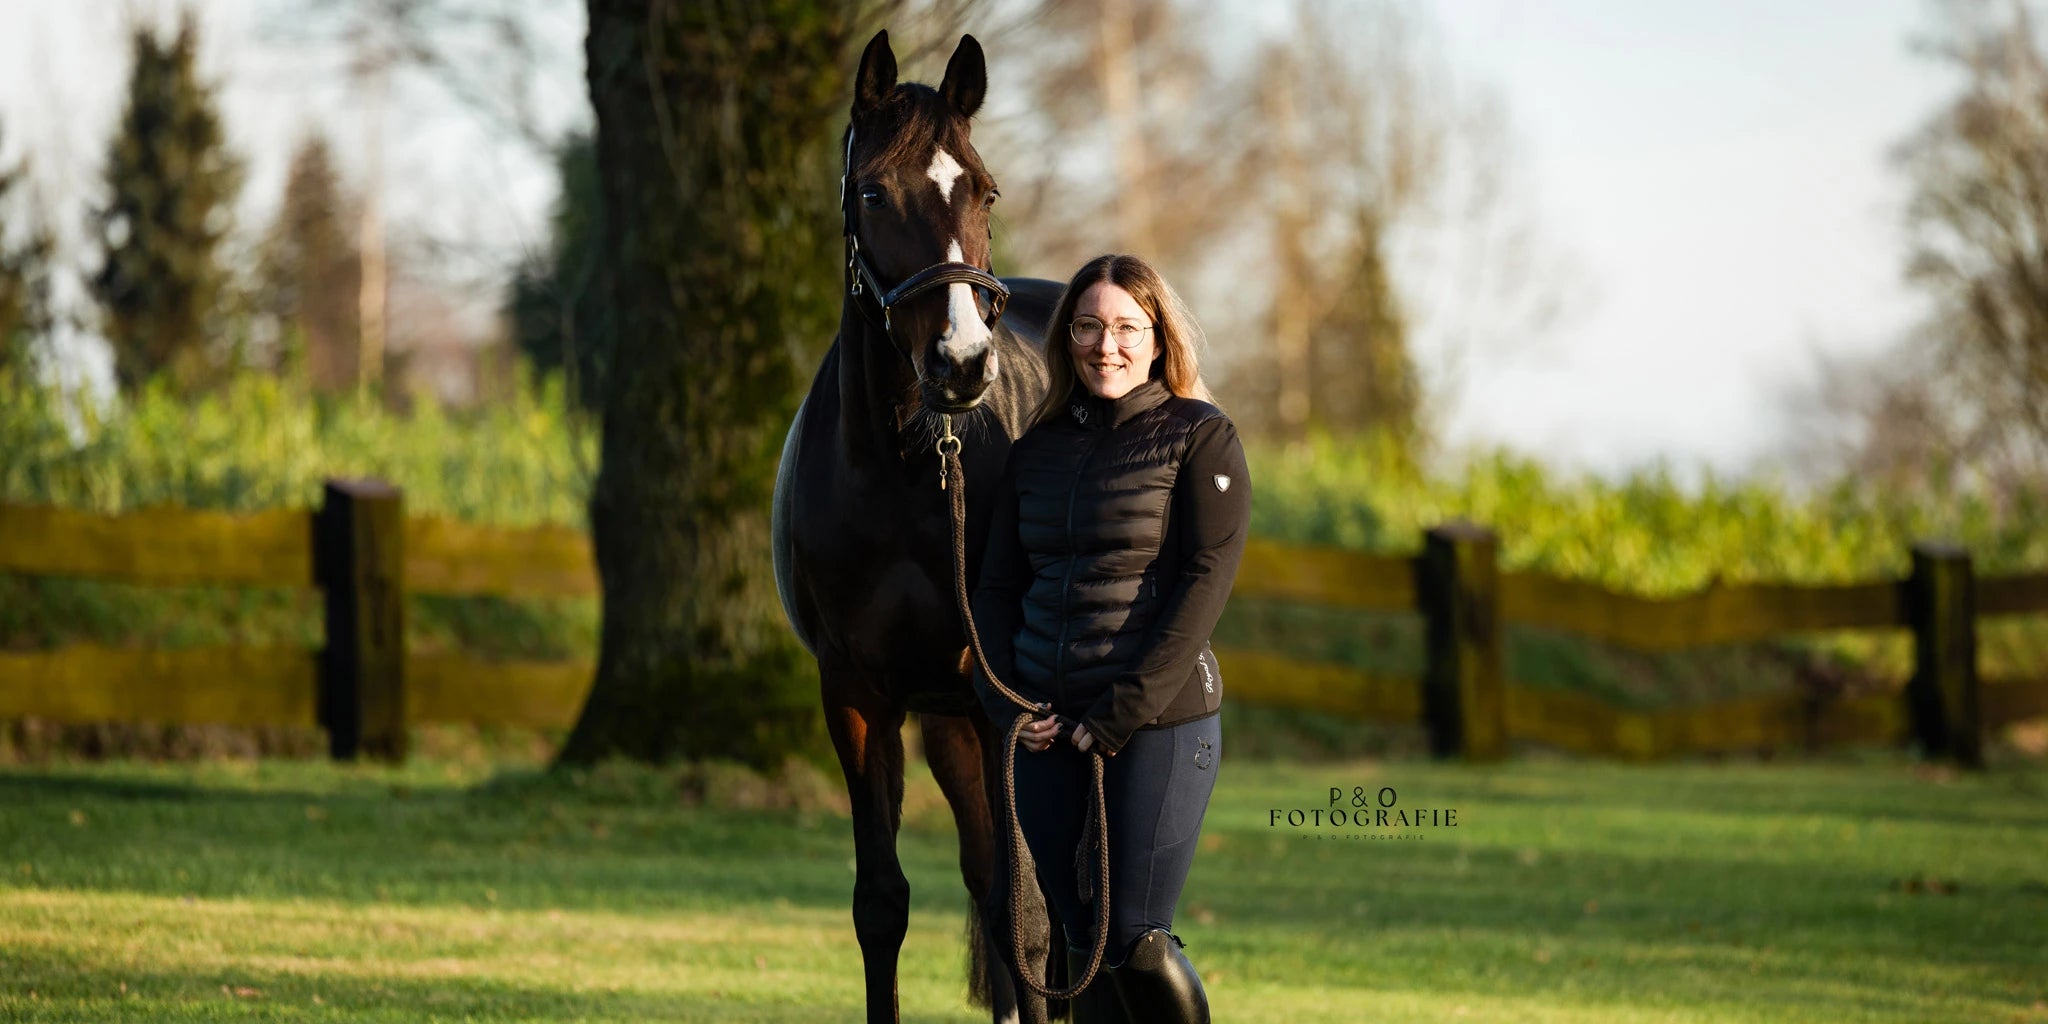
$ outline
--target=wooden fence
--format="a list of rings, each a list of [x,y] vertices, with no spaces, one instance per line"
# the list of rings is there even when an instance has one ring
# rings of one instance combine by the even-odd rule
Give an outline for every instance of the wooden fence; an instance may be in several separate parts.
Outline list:
[[[33,716],[65,722],[123,721],[318,726],[327,730],[334,757],[404,758],[407,723],[454,721],[546,727],[571,725],[591,682],[592,666],[586,661],[538,662],[498,661],[460,654],[415,654],[404,650],[404,594],[539,596],[595,595],[598,588],[587,537],[570,528],[499,529],[404,515],[401,492],[376,481],[331,481],[317,511],[280,510],[246,515],[160,508],[121,516],[0,503],[0,571],[165,584],[213,584],[316,588],[323,592],[325,645],[322,649],[233,647],[183,650],[140,650],[77,646],[46,652],[0,653],[0,719]]]
[[[1939,541],[1915,544],[1909,577],[1833,586],[1724,585],[1661,601],[1614,593],[1592,584],[1498,569],[1496,537],[1484,527],[1455,521],[1425,531],[1424,551],[1411,558],[1250,542],[1234,593],[1383,612],[1419,612],[1427,626],[1427,666],[1420,678],[1368,676],[1343,666],[1300,662],[1274,653],[1219,652],[1236,697],[1382,720],[1425,723],[1436,754],[1483,761],[1503,756],[1512,737],[1586,753],[1633,758],[1748,748],[1804,749],[1914,739],[1930,754],[1981,767],[1986,734],[2012,722],[2048,715],[2048,680],[1985,680],[1977,671],[1976,624],[1980,619],[2048,611],[2048,573],[1975,578],[1967,552]],[[1507,623],[1540,627],[1645,651],[1662,652],[1761,640],[1787,633],[1841,629],[1909,629],[1916,644],[1915,672],[1901,693],[1838,698],[1817,694],[1775,696],[1660,711],[1628,711],[1583,694],[1523,685],[1502,673],[1503,627]]]
[[[1250,542],[1234,594],[1373,611],[1419,613],[1427,626],[1427,666],[1420,677],[1376,676],[1270,652],[1223,650],[1230,698],[1426,726],[1437,754],[1484,761],[1505,755],[1510,737],[1592,754],[1636,758],[1746,747],[1802,748],[1915,739],[1933,755],[1981,766],[1985,735],[2010,722],[2048,714],[2048,681],[1984,680],[1977,671],[1975,628],[1979,618],[2048,612],[2048,573],[1975,579],[1967,553],[1939,542],[1916,544],[1910,577],[1838,586],[1743,585],[1655,601],[1543,575],[1499,571],[1496,538],[1485,528],[1455,521],[1427,531],[1421,555],[1404,557]],[[404,595],[595,596],[597,583],[587,536],[570,528],[498,529],[404,515],[401,493],[375,481],[334,481],[326,485],[320,510],[236,514],[165,509],[115,516],[0,503],[0,571],[172,584],[228,584],[317,588],[324,593],[324,649],[129,650],[88,647],[0,655],[0,719],[33,715],[56,720],[318,725],[328,730],[333,756],[404,757],[407,723],[453,721],[561,728],[573,723],[593,675],[588,661],[526,662],[408,653],[404,646]],[[1654,712],[1624,710],[1583,694],[1522,685],[1502,673],[1503,625],[1512,621],[1648,651],[1672,651],[1815,630],[1905,628],[1916,638],[1916,671],[1902,693],[1835,699],[1808,693]]]

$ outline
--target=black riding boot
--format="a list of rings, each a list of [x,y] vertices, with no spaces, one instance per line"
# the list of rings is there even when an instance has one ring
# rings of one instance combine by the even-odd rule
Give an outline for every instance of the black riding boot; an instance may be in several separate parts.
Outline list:
[[[1181,950],[1183,942],[1163,929],[1147,930],[1134,944],[1124,962],[1109,972],[1128,1010],[1131,1024],[1209,1024],[1210,1018],[1206,996],[1199,977]]]
[[[1106,955],[1104,962],[1087,988],[1071,999],[1073,1024],[1129,1024],[1130,1018],[1111,978]],[[1078,980],[1086,970],[1093,949],[1072,947],[1067,948],[1068,984]]]

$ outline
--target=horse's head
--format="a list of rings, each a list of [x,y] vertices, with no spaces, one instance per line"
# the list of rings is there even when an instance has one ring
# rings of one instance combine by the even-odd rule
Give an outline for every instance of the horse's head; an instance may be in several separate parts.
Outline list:
[[[884,31],[869,43],[859,65],[847,145],[844,195],[851,276],[870,314],[878,308],[892,346],[908,358],[920,381],[924,405],[938,412],[961,413],[976,406],[999,372],[992,331],[1006,294],[986,269],[990,261],[990,212],[997,188],[970,141],[970,118],[980,106],[986,90],[986,69],[980,45],[969,35],[962,38],[937,89],[914,83],[897,84],[897,66]]]

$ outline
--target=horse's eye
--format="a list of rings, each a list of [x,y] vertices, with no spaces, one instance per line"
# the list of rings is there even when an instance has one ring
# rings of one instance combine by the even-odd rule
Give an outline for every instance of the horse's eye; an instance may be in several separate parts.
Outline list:
[[[985,197],[984,203],[985,207],[992,207],[995,203],[1000,194],[999,190],[992,188]]]
[[[862,189],[861,197],[864,204],[867,208],[874,209],[880,208],[883,204],[883,192],[878,188],[870,186]]]

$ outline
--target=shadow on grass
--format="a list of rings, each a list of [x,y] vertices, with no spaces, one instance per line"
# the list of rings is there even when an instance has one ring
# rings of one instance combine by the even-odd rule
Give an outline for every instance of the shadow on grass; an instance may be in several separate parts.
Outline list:
[[[1838,793],[1825,777],[1689,773],[1659,793],[1653,776],[1610,769],[1567,787],[1501,774],[1469,776],[1432,767],[1404,789],[1409,800],[1461,808],[1462,825],[1422,843],[1318,840],[1268,826],[1264,789],[1226,776],[1204,827],[1213,845],[1199,856],[1190,892],[1210,892],[1213,911],[1243,922],[1276,917],[1300,926],[1338,931],[1360,925],[1496,928],[1570,926],[1651,939],[1689,921],[1728,926],[1745,919],[1865,921],[1847,946],[1875,950],[1907,936],[1886,934],[1887,915],[1866,906],[1914,872],[1948,872],[1949,828],[1873,844],[1868,827],[1884,821],[2000,831],[2011,825],[2048,830],[2041,807],[1998,803],[1937,814],[1891,787],[1888,799],[1845,779]],[[767,902],[844,912],[851,904],[851,822],[827,812],[725,810],[625,799],[610,804],[546,783],[409,792],[384,786],[338,792],[221,790],[120,779],[0,776],[0,865],[31,865],[13,884],[210,898],[312,898],[375,903],[475,905],[510,909],[560,908],[642,913],[726,909]],[[922,907],[955,908],[963,897],[953,836],[946,830],[903,833],[898,849]],[[1966,877],[1959,894],[1921,896],[1917,907],[1944,920],[1959,908],[2048,907],[2048,869],[2032,874]],[[1691,831],[1691,844],[1659,834],[1668,822]],[[1580,908],[1588,898],[1601,901],[1600,916],[1587,921]]]
[[[265,790],[95,777],[88,773],[0,774],[0,884],[210,898],[302,898],[411,904],[486,905],[510,908],[602,909],[630,914],[715,909],[781,899],[798,906],[850,908],[852,877],[851,822],[833,813],[808,810],[726,810],[612,791],[596,792],[533,777],[476,789],[424,788],[358,780],[332,790],[288,785]],[[949,909],[965,901],[953,841],[907,834],[901,848],[906,871],[953,877],[945,895]]]
[[[376,977],[242,967],[214,970],[174,971],[56,956],[42,949],[7,953],[10,981],[0,988],[0,1011],[9,1020],[332,1020],[373,1021],[471,1020],[493,1022],[546,1021],[688,1021],[707,1022],[816,1021],[821,1010],[857,1019],[861,1006],[808,1002],[785,986],[762,984],[715,995],[602,989],[583,990],[474,977],[435,979]],[[956,1014],[905,1014],[905,1024],[959,1020]],[[27,999],[28,981],[37,987],[35,1000]]]

